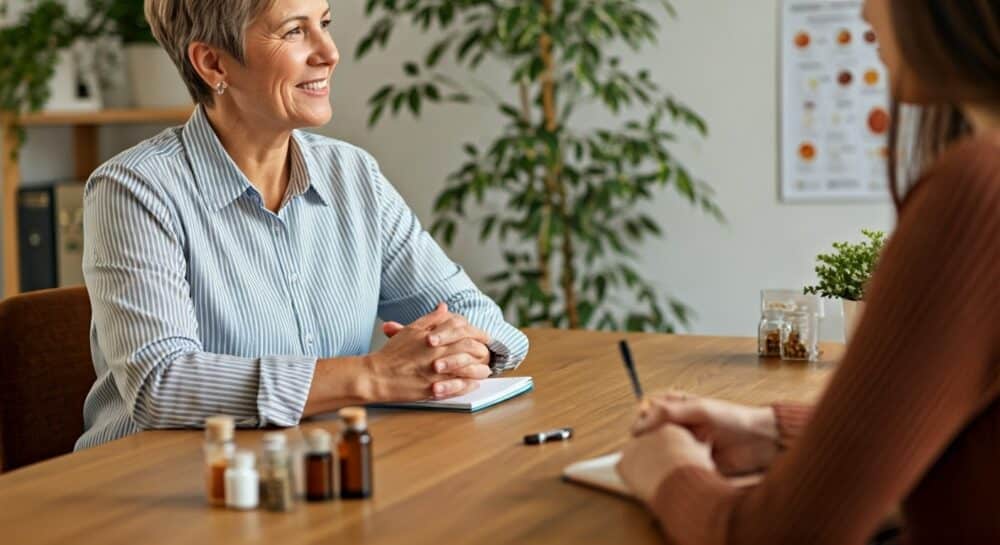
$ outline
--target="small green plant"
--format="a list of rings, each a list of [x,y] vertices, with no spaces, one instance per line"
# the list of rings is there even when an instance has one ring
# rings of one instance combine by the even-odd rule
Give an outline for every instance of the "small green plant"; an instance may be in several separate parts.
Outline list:
[[[50,97],[48,83],[54,72],[60,50],[69,46],[77,39],[98,37],[104,30],[104,21],[100,14],[92,12],[80,20],[69,15],[63,2],[55,0],[41,0],[32,3],[24,10],[16,23],[0,29],[0,113],[18,115],[40,109]],[[16,124],[13,128],[13,136],[20,145],[25,140],[25,132],[22,126]],[[6,15],[6,4],[1,4],[0,15]]]
[[[847,242],[833,243],[835,252],[830,254],[821,254],[817,256],[818,265],[815,270],[819,280],[818,285],[805,287],[805,294],[817,294],[829,298],[840,298],[853,301],[860,301],[864,299],[864,293],[868,282],[875,269],[885,241],[885,232],[872,230],[861,230],[867,241],[855,244]]]

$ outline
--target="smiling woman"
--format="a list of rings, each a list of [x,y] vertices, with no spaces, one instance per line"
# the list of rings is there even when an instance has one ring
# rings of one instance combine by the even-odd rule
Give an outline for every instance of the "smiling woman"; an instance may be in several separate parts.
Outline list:
[[[86,431],[76,446],[81,449],[148,428],[200,427],[211,414],[231,414],[241,426],[294,425],[303,417],[357,403],[453,397],[476,389],[479,379],[516,367],[527,353],[528,341],[430,237],[369,154],[349,144],[298,130],[327,123],[332,115],[327,88],[340,56],[329,32],[330,8],[325,0],[146,0],[145,12],[156,37],[177,66],[197,106],[186,126],[170,129],[109,160],[91,175],[86,188],[84,273],[94,312],[91,341],[97,379],[84,405]],[[389,342],[379,351],[369,353],[371,330],[377,316],[385,320]]]

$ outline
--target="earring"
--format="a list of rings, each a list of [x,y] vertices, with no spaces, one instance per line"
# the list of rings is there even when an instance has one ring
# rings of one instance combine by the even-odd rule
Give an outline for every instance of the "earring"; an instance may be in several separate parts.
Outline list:
[[[227,87],[226,83],[224,81],[220,81],[217,85],[215,89],[218,95],[223,95]]]

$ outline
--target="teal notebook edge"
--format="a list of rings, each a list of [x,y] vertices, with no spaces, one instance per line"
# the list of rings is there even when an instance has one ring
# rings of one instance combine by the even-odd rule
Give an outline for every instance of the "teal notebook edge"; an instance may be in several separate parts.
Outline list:
[[[525,385],[512,392],[508,395],[483,406],[473,409],[443,407],[422,405],[418,403],[411,404],[405,403],[379,403],[366,405],[369,407],[375,408],[427,411],[447,412],[471,414],[475,414],[527,393],[534,389],[534,381],[527,381]]]

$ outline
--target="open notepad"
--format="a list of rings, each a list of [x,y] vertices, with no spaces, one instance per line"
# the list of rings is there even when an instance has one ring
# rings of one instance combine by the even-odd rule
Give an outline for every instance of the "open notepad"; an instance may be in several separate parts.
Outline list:
[[[620,451],[610,454],[577,462],[566,467],[563,472],[563,478],[568,481],[626,497],[632,497],[632,493],[619,476],[615,468],[621,457]],[[757,484],[760,480],[760,474],[739,477],[729,478],[730,484],[740,487]]]
[[[510,378],[497,378],[480,380],[480,388],[470,393],[462,396],[441,400],[431,400],[416,402],[381,404],[375,405],[380,407],[448,410],[466,412],[477,412],[527,392],[533,389],[533,382],[531,377],[512,377]]]

